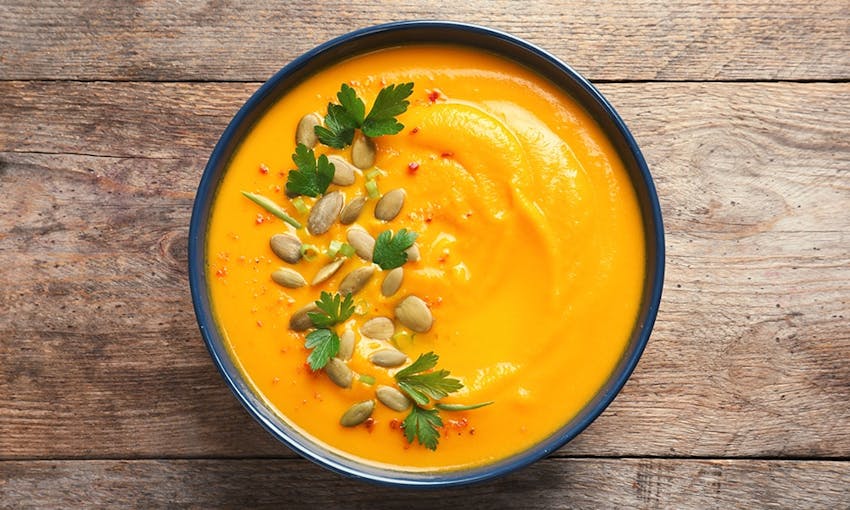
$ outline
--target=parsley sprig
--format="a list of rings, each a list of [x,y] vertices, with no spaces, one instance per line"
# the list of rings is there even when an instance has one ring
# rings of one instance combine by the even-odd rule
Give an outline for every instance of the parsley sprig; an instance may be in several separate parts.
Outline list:
[[[307,360],[312,370],[315,371],[325,367],[330,360],[338,353],[340,345],[340,340],[337,334],[329,329],[318,329],[313,331],[306,336],[305,346],[312,350]]]
[[[432,352],[420,355],[414,363],[396,373],[395,378],[400,388],[412,398],[418,405],[426,405],[431,399],[438,400],[445,397],[449,394],[463,388],[463,384],[458,379],[449,377],[450,372],[444,369],[427,372],[436,367],[439,356]]]
[[[430,371],[436,367],[439,356],[432,352],[428,352],[420,355],[412,364],[396,373],[395,378],[399,388],[407,394],[415,403],[403,423],[405,437],[411,444],[415,438],[422,445],[431,450],[435,450],[439,441],[439,428],[443,426],[438,409],[427,409],[421,406],[427,405],[431,399],[438,400],[463,387],[462,383],[457,379],[449,377],[450,373],[446,370]]]
[[[321,328],[328,328],[345,321],[353,314],[355,308],[352,295],[348,294],[343,298],[339,293],[331,294],[322,290],[319,301],[314,302],[320,311],[318,312],[308,312],[308,316],[316,327]]]
[[[305,195],[312,197],[320,196],[325,192],[332,181],[335,171],[335,167],[324,154],[317,159],[313,150],[302,144],[298,144],[292,158],[298,169],[289,170],[286,186],[287,194],[291,196]]]
[[[343,148],[352,143],[356,129],[360,129],[365,136],[373,137],[396,134],[405,127],[394,117],[405,112],[409,104],[408,97],[412,94],[413,82],[398,84],[392,84],[380,90],[367,116],[365,112],[365,103],[357,95],[355,90],[347,84],[342,84],[337,96],[339,103],[329,103],[323,126],[316,126],[314,130],[318,138],[323,144],[339,149]]]
[[[316,312],[308,312],[308,316],[314,325],[318,328],[307,335],[305,341],[305,347],[312,350],[307,360],[312,370],[318,370],[326,366],[329,361],[339,352],[340,340],[337,334],[330,328],[350,318],[355,309],[352,294],[347,294],[344,299],[338,293],[332,294],[322,291],[320,299],[315,302],[320,311]]]
[[[411,232],[406,229],[401,229],[394,236],[391,230],[384,231],[377,237],[373,253],[373,262],[377,263],[382,269],[387,270],[396,268],[401,266],[408,260],[408,254],[404,251],[412,246],[418,236],[415,232]]]
[[[420,444],[431,450],[435,450],[439,442],[439,428],[444,425],[436,409],[427,409],[414,405],[402,424],[406,440],[411,444],[415,437]]]

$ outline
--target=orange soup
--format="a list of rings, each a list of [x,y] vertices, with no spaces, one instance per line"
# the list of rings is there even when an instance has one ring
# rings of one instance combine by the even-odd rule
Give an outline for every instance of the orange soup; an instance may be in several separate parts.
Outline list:
[[[638,313],[645,270],[644,235],[635,192],[616,151],[590,115],[552,83],[512,61],[481,51],[451,46],[415,45],[376,51],[340,62],[306,79],[277,102],[251,130],[232,159],[215,198],[207,248],[208,277],[215,317],[233,356],[257,393],[286,420],[308,437],[350,457],[374,464],[407,470],[447,470],[489,463],[519,453],[546,438],[576,415],[605,383],[625,350]],[[408,108],[396,118],[404,127],[399,133],[372,138],[375,159],[321,192],[339,201],[323,209],[332,220],[326,230],[293,227],[242,194],[266,197],[305,227],[321,197],[287,197],[287,182],[296,150],[296,130],[306,114],[327,124],[328,104],[341,102],[337,94],[345,83],[370,110],[382,88],[413,82]],[[307,327],[290,327],[294,314],[326,293],[337,296],[347,276],[362,268],[367,280],[357,282],[349,318],[324,328],[307,318]],[[420,373],[429,380],[456,381],[452,390],[416,403],[400,384],[399,373],[426,352],[440,356],[436,365]],[[382,245],[381,261],[399,257],[405,243],[392,243],[402,229],[416,236],[414,247],[403,251],[401,269],[387,282],[390,271],[352,250],[351,228]],[[438,444],[425,444],[406,421],[414,408],[437,436]],[[338,156],[348,165],[357,158],[351,146],[338,149],[318,142],[312,155]],[[295,243],[292,261],[281,260],[269,239],[282,233]],[[340,205],[363,200],[367,201],[354,221],[345,225],[339,220]],[[315,350],[326,348],[335,356],[316,371],[306,362]],[[417,298],[406,319],[398,305],[410,296]],[[327,329],[312,347],[304,346],[308,335]],[[452,408],[490,403],[477,409]],[[341,351],[330,341],[334,338],[344,344]],[[395,398],[396,410],[382,402]]]

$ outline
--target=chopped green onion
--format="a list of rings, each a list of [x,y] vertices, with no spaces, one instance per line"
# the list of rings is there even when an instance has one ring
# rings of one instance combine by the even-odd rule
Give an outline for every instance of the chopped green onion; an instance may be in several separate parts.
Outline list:
[[[347,243],[342,243],[342,244],[339,249],[338,254],[347,257],[351,257],[355,254],[355,250],[353,246]]]
[[[415,334],[405,330],[400,330],[391,337],[391,341],[395,346],[401,350],[406,350],[413,347],[414,344]]]
[[[489,401],[481,403],[468,405],[456,404],[452,404],[436,403],[435,408],[445,411],[464,411],[477,409],[483,407],[490,405],[494,403],[494,401]]]
[[[337,240],[332,240],[330,243],[326,253],[329,258],[335,258],[341,247],[343,243]]]
[[[377,183],[375,180],[367,180],[365,184],[365,188],[370,199],[376,199],[380,197],[380,194],[378,190]]]
[[[306,204],[300,195],[292,200],[292,203],[295,208],[300,214],[304,215],[309,212],[309,208]]]
[[[369,385],[374,385],[376,381],[375,377],[368,375],[362,374],[359,376],[359,380],[363,383]]]
[[[387,174],[386,172],[376,167],[375,168],[365,173],[365,176],[367,180],[375,180],[379,176],[386,176]]]
[[[302,224],[290,216],[277,204],[270,199],[264,196],[258,194],[242,191],[242,194],[246,197],[262,207],[267,211],[277,217],[289,224],[298,229],[302,228]]]
[[[370,304],[364,298],[360,298],[355,301],[355,311],[354,313],[360,316],[364,316],[368,312]]]
[[[301,249],[301,253],[304,259],[308,261],[308,262],[314,260],[317,255],[321,252],[318,247],[312,244],[302,244]]]

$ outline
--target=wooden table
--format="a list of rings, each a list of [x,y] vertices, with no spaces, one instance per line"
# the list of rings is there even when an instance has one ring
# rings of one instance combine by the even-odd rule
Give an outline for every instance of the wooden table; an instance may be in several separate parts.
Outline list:
[[[303,2],[28,1],[0,0],[0,363],[0,508],[98,506],[447,507],[672,507],[677,508],[850,507],[850,25],[848,0],[721,3],[705,1],[554,2],[550,1],[380,2]],[[512,32],[555,53],[597,84],[621,113],[642,147],[656,181],[666,221],[668,257],[664,297],[652,339],[633,377],[615,402],[586,432],[551,457],[503,479],[460,490],[418,493],[382,488],[342,478],[295,456],[261,429],[237,403],[212,365],[195,324],[187,282],[187,231],[194,193],[208,155],[230,118],[261,82],[297,55],[331,37],[378,22],[432,17],[480,23]]]

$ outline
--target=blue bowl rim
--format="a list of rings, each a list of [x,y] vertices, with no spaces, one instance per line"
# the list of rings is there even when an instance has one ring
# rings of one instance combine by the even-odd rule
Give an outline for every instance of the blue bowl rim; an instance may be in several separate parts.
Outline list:
[[[218,370],[230,389],[250,415],[272,435],[302,456],[326,468],[346,476],[388,486],[415,488],[444,488],[468,485],[503,476],[528,465],[559,449],[589,426],[612,402],[634,370],[648,342],[660,304],[665,268],[665,249],[663,224],[658,196],[647,164],[633,136],[615,109],[591,83],[568,65],[544,49],[502,31],[469,23],[435,20],[412,20],[387,23],[359,29],[330,40],[301,55],[279,70],[252,95],[230,122],[217,143],[204,170],[195,198],[190,225],[188,247],[189,280],[195,315],[206,346]],[[307,438],[303,438],[304,444],[295,437],[291,437],[261,411],[257,402],[246,395],[241,374],[229,371],[226,366],[227,350],[215,324],[210,307],[202,305],[209,300],[205,275],[206,250],[199,241],[205,231],[207,217],[204,212],[214,196],[218,184],[213,175],[215,169],[229,158],[228,150],[243,123],[250,118],[251,112],[270,96],[289,75],[305,66],[314,57],[343,44],[384,33],[411,29],[456,30],[494,38],[540,58],[568,77],[601,107],[620,135],[639,170],[646,192],[643,216],[647,241],[654,241],[654,246],[647,245],[647,253],[654,251],[654,260],[647,260],[648,268],[654,263],[655,272],[651,276],[649,296],[644,298],[645,316],[635,326],[639,331],[627,357],[621,360],[617,370],[605,385],[606,390],[575,419],[565,425],[550,437],[528,450],[496,463],[453,471],[430,472],[426,474],[377,468],[354,461],[340,462],[330,457]]]

